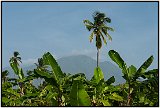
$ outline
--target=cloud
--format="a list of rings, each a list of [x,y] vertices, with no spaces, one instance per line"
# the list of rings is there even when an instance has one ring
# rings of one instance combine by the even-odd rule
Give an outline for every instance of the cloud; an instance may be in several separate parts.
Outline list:
[[[68,56],[77,55],[85,55],[90,57],[96,60],[97,58],[97,50],[95,49],[83,49],[79,50],[72,50],[70,54],[66,55]],[[99,55],[100,59],[101,63],[102,61],[106,61],[107,60],[106,57],[106,51],[105,50],[101,50],[100,53],[100,57]]]
[[[22,64],[25,65],[32,65],[38,61],[38,59],[36,59],[28,58],[30,59],[22,60]]]
[[[96,54],[96,50],[90,49],[83,49],[81,50],[73,50],[71,51],[71,55],[90,55],[90,56],[94,54],[95,52]]]
[[[38,58],[30,58],[28,59],[22,60],[22,65],[33,65],[33,64],[38,62]],[[54,58],[57,59],[59,58],[54,54],[51,53]]]

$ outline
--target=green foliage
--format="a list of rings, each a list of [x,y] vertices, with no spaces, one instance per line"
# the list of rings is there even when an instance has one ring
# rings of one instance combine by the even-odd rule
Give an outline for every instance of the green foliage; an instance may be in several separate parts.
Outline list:
[[[121,68],[123,73],[126,74],[127,72],[127,68],[126,64],[117,52],[113,50],[110,50],[108,54],[109,54],[110,58],[116,63],[117,63],[120,68]]]
[[[2,72],[2,106],[159,106],[158,99],[158,84],[159,86],[158,77],[158,69],[147,70],[153,60],[153,56],[149,57],[142,65],[139,69],[132,65],[128,67],[126,64],[117,52],[113,50],[110,50],[109,53],[110,58],[122,69],[123,77],[126,81],[126,83],[118,85],[112,85],[115,81],[114,75],[105,81],[103,73],[100,67],[95,68],[93,76],[91,80],[87,80],[84,73],[78,73],[73,75],[64,73],[61,70],[58,64],[54,58],[49,52],[44,54],[42,58],[38,60],[38,64],[36,64],[37,68],[33,70],[28,71],[27,74],[29,76],[24,76],[22,68],[17,63],[16,65],[15,59],[11,59],[10,62],[11,66],[18,78],[10,78],[7,76],[9,72],[6,70]],[[36,87],[32,84],[32,80],[36,79],[39,78],[44,79],[43,83]],[[137,79],[141,77],[145,79],[141,81]],[[47,69],[48,65],[53,69],[51,70]],[[17,57],[17,54],[13,55]]]
[[[10,61],[10,66],[11,66],[16,75],[19,75],[17,76],[21,79],[23,79],[24,76],[22,68],[19,67],[19,65],[18,61],[21,62],[21,57],[18,57],[19,54],[20,56],[19,52],[15,51],[13,54],[14,56],[10,58],[9,63]]]
[[[151,105],[152,105],[152,101],[149,99],[147,98],[150,98],[149,95],[146,95],[147,92],[147,94],[149,93],[148,89],[154,88],[155,89],[153,93],[154,94],[156,95],[157,90],[158,86],[158,76],[157,78],[158,73],[158,69],[148,70],[150,71],[146,72],[147,68],[150,66],[153,61],[153,56],[151,56],[142,64],[138,70],[137,70],[135,66],[132,65],[128,67],[127,68],[126,64],[117,52],[113,50],[110,50],[109,53],[110,58],[116,63],[117,63],[122,70],[122,72],[124,76],[121,76],[125,79],[128,86],[125,91],[126,91],[128,96],[127,102],[127,106],[136,105],[147,105],[143,103],[147,102],[144,100],[146,99],[148,104]],[[143,86],[141,85],[145,85],[144,90],[147,90],[147,91],[141,93],[141,96],[139,96],[139,86]],[[148,79],[141,82],[137,81],[138,77],[139,78],[141,77],[145,79],[148,78]],[[155,98],[155,102],[157,103],[158,102],[158,98]],[[134,102],[136,101],[140,101],[140,103],[138,102]],[[143,90],[144,89],[140,89],[141,90]],[[137,98],[134,98],[135,97]]]
[[[86,91],[85,90],[85,89],[82,82],[79,80],[75,80],[74,79],[73,84],[70,95],[70,102],[71,106],[90,106],[91,104],[90,103],[90,99]]]
[[[92,81],[96,83],[97,85],[103,78],[104,80],[104,76],[102,70],[101,71],[100,67],[96,67],[98,68],[95,68],[94,73],[94,77],[93,75]]]
[[[108,85],[109,85],[115,82],[115,80],[114,76],[113,76],[109,78],[105,83]]]
[[[10,64],[10,65],[17,76],[19,73],[19,71],[18,66],[15,62],[11,61]]]
[[[103,104],[105,106],[111,106],[111,105],[109,101],[110,100],[100,100]]]
[[[118,101],[123,101],[123,98],[116,93],[113,93],[107,98]]]
[[[150,56],[140,67],[138,70],[139,73],[140,71],[140,73],[144,71],[150,66],[153,61],[154,57],[152,56]]]
[[[150,66],[153,61],[154,57],[152,56],[150,56],[140,67],[137,71],[136,76],[135,74],[135,79],[141,76],[143,77],[145,73],[145,72],[149,66]]]
[[[58,84],[60,82],[60,78],[64,77],[63,76],[63,72],[62,72],[60,67],[57,63],[55,59],[54,60],[53,56],[48,52],[44,54],[43,57],[43,58],[45,65],[50,65],[51,66],[54,77]]]
[[[137,70],[136,67],[135,68],[132,64],[128,69],[128,79],[132,80],[131,79],[135,76]]]

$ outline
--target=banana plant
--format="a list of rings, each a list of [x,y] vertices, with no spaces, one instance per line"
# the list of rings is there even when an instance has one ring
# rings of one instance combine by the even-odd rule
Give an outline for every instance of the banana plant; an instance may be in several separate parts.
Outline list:
[[[128,67],[127,66],[123,59],[122,59],[118,53],[119,52],[113,51],[115,50],[110,50],[108,53],[111,59],[121,68],[123,75],[122,77],[126,80],[126,82],[128,85],[128,95],[127,104],[125,105],[130,106],[132,104],[131,101],[133,97],[132,98],[132,93],[136,88],[135,86],[137,82],[136,82],[139,77],[141,77],[145,78],[145,77],[148,72],[146,72],[147,69],[151,64],[154,58],[152,57],[154,56],[151,56],[141,65],[139,69],[138,69],[134,66],[132,65]]]
[[[105,81],[104,78],[104,76],[102,71],[99,66],[98,68],[96,67],[94,71],[94,74],[91,80],[89,82],[88,80],[87,87],[87,91],[90,96],[92,103],[91,101],[93,107],[94,106],[111,106],[112,104],[112,102],[119,102],[123,101],[123,98],[119,95],[117,91],[121,88],[117,87],[119,86],[115,87],[112,85],[111,84],[115,82],[115,80],[114,76],[110,77],[109,79]]]
[[[10,66],[11,66],[15,74],[18,76],[19,80],[19,85],[21,93],[20,92],[21,96],[24,95],[24,82],[23,84],[24,74],[22,69],[19,65],[19,62],[21,62],[22,64],[21,57],[17,56],[20,55],[19,52],[15,51],[13,55],[14,55],[14,56],[10,58],[9,63],[10,61]]]
[[[19,62],[21,62],[22,64],[21,57],[17,56],[20,55],[19,52],[15,51],[13,54],[14,56],[10,58],[9,63],[10,61],[10,66],[11,66],[16,75],[18,75],[19,79],[23,79],[24,77],[23,71],[22,68],[19,67]]]
[[[44,70],[40,69],[42,68],[38,68],[34,71],[37,73],[48,82],[52,85],[56,87],[57,88],[58,96],[57,95],[58,105],[61,106],[62,104],[62,91],[63,93],[61,83],[62,83],[62,79],[64,76],[63,72],[62,72],[60,67],[52,55],[48,52],[43,55],[43,59],[44,65],[50,66],[52,69],[53,70],[49,73]]]

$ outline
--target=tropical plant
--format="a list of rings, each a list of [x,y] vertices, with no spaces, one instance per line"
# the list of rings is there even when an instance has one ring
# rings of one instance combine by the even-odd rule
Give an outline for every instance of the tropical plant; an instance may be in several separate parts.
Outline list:
[[[93,13],[93,16],[94,22],[88,21],[90,20],[85,20],[83,21],[86,27],[89,31],[93,31],[92,32],[89,38],[90,42],[92,42],[94,36],[96,37],[96,41],[97,53],[97,67],[99,67],[99,50],[101,49],[102,45],[102,38],[103,40],[103,41],[106,45],[107,43],[107,42],[104,36],[105,34],[106,38],[107,36],[109,40],[112,40],[111,36],[109,35],[108,31],[114,31],[114,29],[108,26],[107,27],[107,23],[111,23],[111,19],[109,17],[105,17],[107,16],[103,13],[97,11]]]
[[[114,76],[110,77],[109,79],[105,81],[103,73],[101,69],[100,68],[96,68],[95,67],[94,74],[91,80],[87,82],[87,91],[90,96],[91,102],[92,102],[92,106],[109,106],[113,105],[111,106],[115,105],[111,103],[123,101],[123,98],[116,92],[120,90],[121,89],[117,86],[115,87],[112,85],[111,84],[115,82],[115,80]]]
[[[154,77],[149,77],[156,73],[157,74],[158,74],[158,70],[157,69],[151,70],[148,72],[146,72],[147,68],[150,66],[153,61],[153,56],[151,56],[141,65],[139,69],[138,69],[134,66],[132,65],[128,67],[127,66],[126,64],[117,52],[113,50],[110,50],[109,53],[110,58],[116,63],[118,64],[118,65],[122,70],[123,76],[122,76],[126,81],[126,87],[128,90],[127,96],[127,100],[126,104],[127,106],[131,106],[134,101],[134,98],[136,93],[135,93],[139,87],[141,83],[140,81],[137,80],[140,78],[140,77],[146,79],[144,78],[148,78],[149,79],[143,82],[142,83],[147,82],[147,85],[150,81],[154,81],[154,84],[158,85],[158,78],[157,78],[153,80],[151,79]],[[155,89],[159,88],[156,85]],[[141,98],[140,96],[139,98]]]
[[[17,56],[20,55],[19,52],[15,51],[13,54],[14,56],[10,58],[9,63],[10,61],[10,66],[11,66],[15,74],[18,75],[19,79],[20,79],[19,82],[19,86],[21,90],[21,93],[19,94],[24,95],[24,86],[23,88],[24,84],[23,82],[24,76],[24,74],[22,68],[20,68],[19,63],[20,61],[22,64],[21,57]]]
[[[19,67],[19,62],[21,62],[22,64],[21,57],[17,56],[20,55],[19,52],[15,51],[13,54],[14,56],[10,58],[9,63],[10,61],[10,66],[11,66],[16,75],[18,75],[19,79],[23,79],[24,76],[22,68]]]

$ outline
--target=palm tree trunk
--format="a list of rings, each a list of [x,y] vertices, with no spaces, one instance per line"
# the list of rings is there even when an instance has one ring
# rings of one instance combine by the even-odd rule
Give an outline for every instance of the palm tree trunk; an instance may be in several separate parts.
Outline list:
[[[97,67],[99,67],[99,49],[97,47]]]

